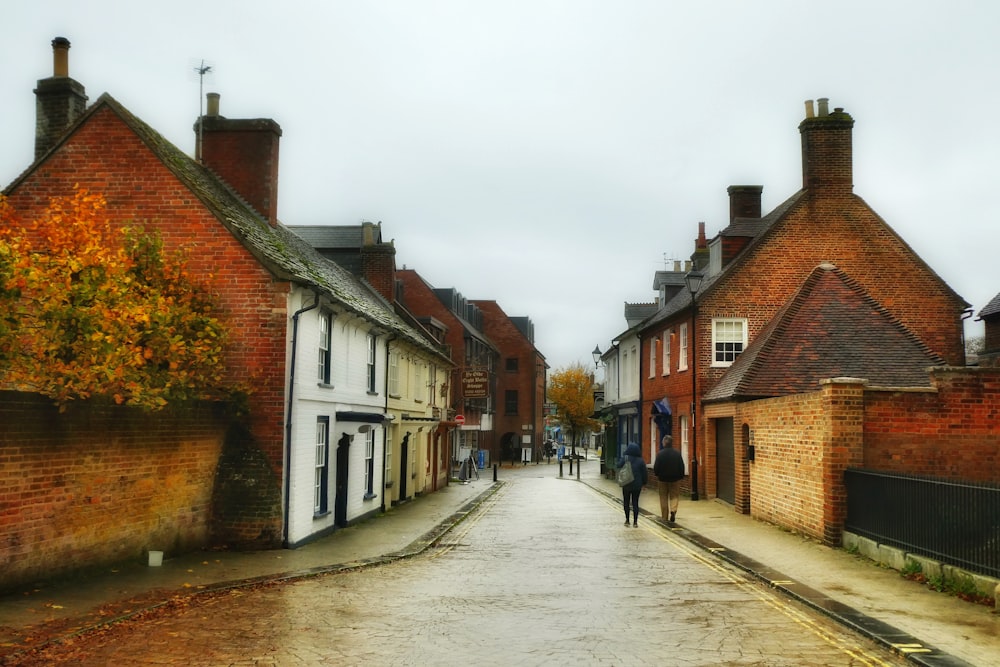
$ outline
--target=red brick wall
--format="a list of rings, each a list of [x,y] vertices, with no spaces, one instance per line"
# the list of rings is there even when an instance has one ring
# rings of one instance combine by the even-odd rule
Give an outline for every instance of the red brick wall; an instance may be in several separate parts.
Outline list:
[[[739,433],[744,422],[749,423],[756,454],[755,462],[749,465],[750,487],[750,512],[752,516],[816,537],[823,536],[824,480],[824,450],[828,433],[821,397],[816,393],[754,402],[752,410],[742,411],[734,421],[734,432]]]
[[[52,196],[71,197],[75,184],[106,196],[110,218],[160,232],[167,247],[187,249],[190,269],[208,280],[231,330],[231,341],[226,354],[228,380],[251,389],[249,421],[255,445],[261,449],[274,472],[271,483],[280,487],[283,459],[287,309],[288,283],[275,280],[200,201],[166,168],[108,106],[99,109],[52,155],[19,182],[9,194],[11,203],[26,220],[42,211]],[[281,514],[270,519],[270,526],[259,526],[255,533],[280,534]]]
[[[749,475],[749,488],[742,486],[742,472],[737,465],[737,507],[749,501],[750,515],[838,545],[846,516],[846,491],[843,484],[843,470],[852,467],[969,481],[1000,483],[1000,405],[995,398],[1000,394],[1000,369],[942,368],[931,371],[932,389],[897,390],[867,387],[861,380],[826,380],[817,392],[737,404],[714,404],[706,407],[706,419],[733,416],[736,438],[736,461],[747,458],[741,432],[743,424],[749,427],[756,454],[754,463],[743,464]],[[714,438],[709,426],[706,446],[707,468],[715,470]],[[714,476],[706,472],[707,494],[714,494]]]
[[[0,589],[7,590],[37,578],[49,578],[82,569],[142,558],[148,549],[170,553],[199,548],[209,543],[212,484],[222,446],[224,426],[207,408],[149,414],[123,407],[100,407],[91,402],[71,405],[61,414],[47,400],[31,394],[0,392],[0,531]]]
[[[936,391],[890,391],[868,390],[865,395],[865,446],[864,467],[877,470],[941,477],[954,480],[1000,483],[1000,368],[965,368],[961,369],[935,369],[930,376]]]

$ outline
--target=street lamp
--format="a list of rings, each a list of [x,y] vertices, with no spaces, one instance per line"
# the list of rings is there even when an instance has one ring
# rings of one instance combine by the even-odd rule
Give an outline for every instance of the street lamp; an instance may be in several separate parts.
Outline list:
[[[595,365],[595,368],[599,367],[603,365],[601,360],[602,356],[602,352],[599,348],[599,344],[594,346],[595,348],[592,353]]]
[[[696,295],[700,288],[704,278],[704,274],[696,269],[692,269],[685,276],[685,282],[688,290],[691,295],[691,307],[692,311],[691,320],[690,344],[692,352],[692,362],[690,366],[692,391],[690,415],[692,431],[691,490],[691,500],[695,501],[699,499],[698,488],[697,428],[696,408],[697,398],[697,387],[696,383],[697,367],[697,343],[696,324],[697,310]]]

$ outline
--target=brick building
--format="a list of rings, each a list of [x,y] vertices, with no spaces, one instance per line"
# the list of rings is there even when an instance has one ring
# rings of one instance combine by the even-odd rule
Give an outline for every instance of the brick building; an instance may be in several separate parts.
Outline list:
[[[801,125],[803,187],[768,214],[761,216],[760,186],[730,186],[730,224],[708,241],[701,226],[689,277],[699,279],[694,296],[685,288],[661,305],[659,312],[639,325],[644,426],[648,429],[642,450],[651,459],[658,445],[653,402],[666,398],[673,411],[674,438],[696,476],[691,490],[732,503],[737,510],[789,519],[788,509],[777,505],[785,492],[775,477],[754,476],[764,467],[749,464],[749,451],[761,454],[761,435],[775,424],[741,422],[739,411],[749,401],[818,389],[821,381],[844,374],[929,389],[928,366],[965,364],[961,321],[970,307],[853,190],[852,117],[840,108],[830,111],[822,99],[817,113],[810,102]],[[741,388],[738,361],[761,337],[760,351],[769,350],[763,341],[791,340],[790,328],[799,335],[799,343],[817,342],[813,353],[826,363],[811,364],[815,357],[785,355],[772,361],[754,391],[767,386],[764,396]],[[811,289],[812,303],[857,318],[820,327],[822,307],[811,318],[786,318],[789,303]],[[838,534],[836,515],[795,526],[826,539]],[[791,463],[805,456],[803,440],[788,432],[790,450],[774,459]],[[844,328],[852,333],[825,350],[818,343]],[[830,497],[801,499],[802,506],[824,507]],[[893,333],[894,345],[873,335],[876,331]],[[822,456],[838,444],[823,439]],[[786,413],[776,423],[787,423],[795,417]],[[820,495],[838,492],[828,484]],[[762,510],[767,501],[774,501],[773,510]],[[827,469],[828,481],[837,476]]]
[[[399,285],[399,300],[423,323],[443,331],[445,345],[455,366],[448,384],[449,404],[445,406],[447,413],[443,416],[448,420],[459,419],[451,445],[453,461],[461,460],[471,454],[483,450],[486,464],[499,459],[501,453],[495,428],[497,385],[497,370],[501,355],[500,351],[483,330],[483,314],[479,307],[468,300],[454,288],[436,288],[429,284],[414,269],[402,269],[395,272]]]
[[[505,460],[537,461],[541,456],[544,431],[544,407],[547,365],[544,356],[534,347],[534,327],[529,317],[509,317],[495,300],[473,300],[473,304],[483,313],[483,331],[496,346],[500,354],[500,362],[497,373],[495,429],[499,443],[501,457]]]

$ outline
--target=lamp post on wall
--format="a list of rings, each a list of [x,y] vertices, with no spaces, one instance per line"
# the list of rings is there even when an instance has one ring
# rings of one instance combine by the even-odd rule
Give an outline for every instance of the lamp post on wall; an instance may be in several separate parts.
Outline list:
[[[693,268],[685,276],[685,282],[688,290],[691,295],[691,307],[692,311],[691,320],[690,345],[692,353],[692,361],[690,366],[692,394],[690,412],[692,434],[691,443],[691,500],[695,501],[699,499],[698,486],[697,430],[696,406],[697,402],[697,385],[696,381],[697,369],[697,342],[696,327],[697,309],[696,296],[704,278],[704,273]]]

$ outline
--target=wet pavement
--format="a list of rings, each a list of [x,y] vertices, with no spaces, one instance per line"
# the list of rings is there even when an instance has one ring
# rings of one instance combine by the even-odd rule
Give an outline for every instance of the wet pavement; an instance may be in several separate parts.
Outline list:
[[[95,621],[97,610],[119,600],[139,600],[124,616],[163,600],[194,595],[190,602],[115,641],[112,654],[94,654],[95,664],[454,664],[462,662],[549,664],[644,664],[675,655],[674,664],[897,664],[902,658],[927,665],[998,664],[1000,618],[989,609],[935,593],[864,560],[749,519],[714,501],[682,501],[676,527],[669,527],[647,514],[659,510],[655,492],[643,491],[640,528],[623,527],[617,484],[599,477],[597,461],[584,463],[581,476],[558,478],[557,464],[499,469],[500,485],[487,475],[467,485],[454,485],[297,550],[248,554],[206,553],[167,559],[161,568],[134,567],[0,601],[0,653],[17,654],[45,620],[64,624],[66,635]],[[246,584],[284,577],[288,585],[253,589]],[[843,629],[848,622],[873,643]],[[375,569],[365,564],[396,561]]]

